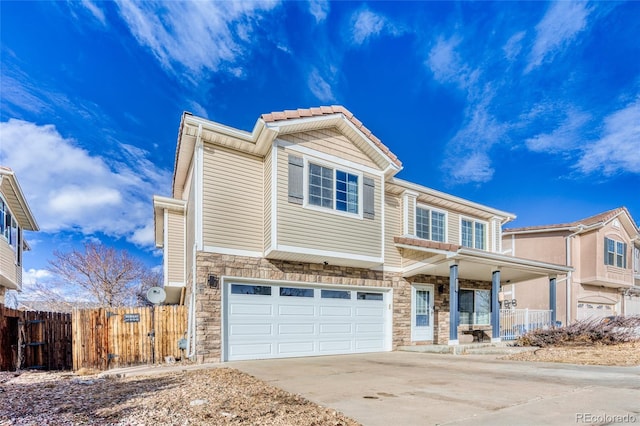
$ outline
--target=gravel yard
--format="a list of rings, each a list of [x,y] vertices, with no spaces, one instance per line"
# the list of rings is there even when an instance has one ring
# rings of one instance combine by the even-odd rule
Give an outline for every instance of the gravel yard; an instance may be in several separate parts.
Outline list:
[[[553,347],[542,348],[534,351],[514,354],[503,358],[506,359],[524,361],[555,362],[588,365],[631,366],[640,366],[640,342],[632,342],[616,345],[568,345]]]
[[[95,375],[79,375],[69,372],[24,372],[20,374],[0,371],[0,425],[210,425],[341,425],[350,426],[359,424],[334,410],[319,406],[299,396],[282,391],[238,370],[226,368],[213,369],[158,375],[149,377],[99,378]]]

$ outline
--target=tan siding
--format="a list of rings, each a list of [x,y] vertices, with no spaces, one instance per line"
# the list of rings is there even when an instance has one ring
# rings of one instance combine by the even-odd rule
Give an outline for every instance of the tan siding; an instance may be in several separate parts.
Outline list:
[[[402,235],[402,197],[387,193],[385,196],[385,266],[398,267],[402,267],[402,260],[400,252],[395,246],[394,237]]]
[[[325,212],[306,208],[300,205],[289,203],[287,193],[288,178],[287,153],[283,150],[278,150],[278,207],[277,211],[278,229],[278,244],[320,250],[340,252],[352,254],[380,257],[382,253],[381,240],[381,205],[380,188],[381,182],[379,177],[369,176],[375,180],[376,189],[375,194],[375,220],[346,217],[329,211]]]
[[[298,144],[307,148],[315,150],[376,169],[380,169],[372,160],[346,137],[335,129],[324,129],[306,132],[280,136],[279,139]]]
[[[447,231],[447,242],[453,244],[460,245],[460,216],[457,212],[449,211],[447,215],[448,216]]]
[[[22,282],[18,282],[17,278],[17,270],[15,262],[15,253],[10,246],[6,240],[0,237],[0,274],[13,283],[20,286]]]
[[[263,248],[263,226],[264,222],[263,213],[264,206],[263,197],[263,159],[218,147],[207,146],[204,151],[203,190],[203,240],[205,246],[212,246],[243,250],[262,252]]]
[[[270,150],[265,156],[264,169],[264,251],[268,250],[271,245],[271,225],[272,195],[271,193],[272,189],[272,184],[271,180],[272,176],[272,155]]]
[[[407,210],[405,216],[407,219],[407,227],[408,235],[416,235],[415,221],[416,205],[416,198],[412,196],[408,196],[406,204],[404,202],[402,208]]]
[[[167,252],[168,256],[167,260],[168,268],[168,281],[184,283],[184,252],[185,248],[184,241],[184,216],[179,213],[168,211],[168,231],[168,250]]]

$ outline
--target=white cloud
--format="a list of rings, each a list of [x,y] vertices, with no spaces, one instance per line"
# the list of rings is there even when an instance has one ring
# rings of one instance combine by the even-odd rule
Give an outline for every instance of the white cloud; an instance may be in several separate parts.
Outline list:
[[[442,83],[454,83],[463,89],[469,89],[477,82],[479,75],[479,71],[470,69],[470,67],[462,61],[456,49],[462,40],[458,37],[454,36],[448,39],[440,37],[436,43],[429,52],[426,64],[432,72],[435,79]]]
[[[396,36],[401,34],[402,30],[383,15],[377,14],[366,8],[362,8],[352,14],[350,22],[350,31],[352,44],[357,45],[362,45],[370,39],[385,34]]]
[[[611,114],[604,119],[604,127],[600,139],[584,148],[582,155],[576,166],[583,173],[591,173],[600,171],[607,177],[621,172],[640,173],[640,98],[622,109]]]
[[[539,134],[526,140],[525,143],[528,149],[535,152],[557,152],[575,148],[581,140],[583,132],[583,128],[589,123],[591,116],[586,113],[577,111],[574,109],[568,109],[566,118],[560,125],[550,133]]]
[[[467,156],[462,156],[456,160],[455,167],[451,167],[450,174],[456,183],[481,183],[490,181],[493,178],[494,170],[491,166],[491,161],[487,154],[483,152],[475,152],[477,153],[472,153]]]
[[[193,79],[201,76],[207,71],[231,70],[237,75],[237,62],[255,46],[259,46],[259,41],[253,37],[254,29],[262,14],[275,8],[279,2],[271,1],[238,2],[234,1],[212,2],[156,2],[152,1],[138,2],[127,0],[117,0],[119,12],[140,45],[148,48],[165,68],[177,74],[185,69]]]
[[[308,85],[313,94],[322,102],[328,102],[336,100],[331,87],[331,86],[320,74],[317,68],[313,68],[308,77]]]
[[[520,52],[522,48],[522,41],[526,34],[526,31],[520,31],[509,38],[508,42],[503,46],[503,50],[506,60],[513,61],[517,57]]]
[[[33,285],[33,284],[51,279],[53,276],[51,272],[46,269],[34,269],[32,268],[28,270],[23,270],[22,279],[23,277],[23,283],[27,285],[29,284]]]
[[[309,11],[314,17],[317,24],[325,20],[330,10],[330,5],[329,1],[325,0],[309,0]]]
[[[103,25],[106,25],[106,18],[104,13],[93,1],[87,0],[82,0],[81,5],[87,9],[93,16],[96,19]]]
[[[30,206],[42,231],[53,232],[64,230],[75,230],[87,235],[99,232],[116,238],[123,237],[141,246],[153,244],[153,235],[144,231],[152,219],[151,196],[161,188],[170,188],[171,173],[157,168],[148,160],[146,151],[126,144],[119,144],[118,158],[105,158],[94,155],[82,148],[73,140],[62,137],[53,125],[39,125],[21,120],[11,119],[0,124],[0,153],[4,163],[15,171]]]
[[[566,48],[587,25],[587,19],[590,12],[586,2],[582,1],[559,1],[552,2],[547,12],[540,22],[536,26],[536,37],[531,53],[530,51],[529,62],[525,70],[525,73],[539,66],[544,62],[548,62],[552,60],[557,53]]]

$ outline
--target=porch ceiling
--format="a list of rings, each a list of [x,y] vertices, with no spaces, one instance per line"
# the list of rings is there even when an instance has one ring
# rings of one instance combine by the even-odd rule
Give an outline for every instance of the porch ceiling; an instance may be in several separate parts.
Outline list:
[[[462,279],[491,281],[493,271],[500,270],[500,279],[502,283],[509,282],[513,283],[537,278],[564,275],[574,268],[553,264],[477,250],[461,248],[454,251],[444,252],[439,250],[434,254],[434,250],[421,247],[411,247],[396,244],[401,248],[425,253],[425,258],[414,263],[404,268],[403,276],[409,277],[421,274],[440,276],[449,276],[451,265],[458,264],[458,276]]]

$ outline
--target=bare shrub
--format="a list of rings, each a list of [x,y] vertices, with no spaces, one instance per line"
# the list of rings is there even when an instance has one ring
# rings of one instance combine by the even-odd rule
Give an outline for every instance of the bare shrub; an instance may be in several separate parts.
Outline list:
[[[592,345],[596,344],[607,345],[613,345],[627,342],[640,341],[640,315],[634,316],[619,316],[578,321],[563,327],[553,327],[545,329],[539,329],[531,331],[518,338],[516,342],[516,346],[535,346],[544,347],[553,346]]]

